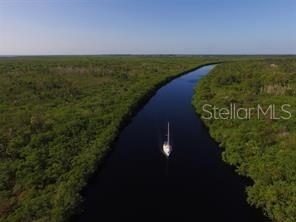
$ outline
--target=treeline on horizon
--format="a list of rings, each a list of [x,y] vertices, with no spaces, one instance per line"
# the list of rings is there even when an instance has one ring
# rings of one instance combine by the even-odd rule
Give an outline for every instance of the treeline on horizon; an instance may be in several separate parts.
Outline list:
[[[242,175],[250,177],[255,183],[247,188],[248,202],[257,207],[263,208],[267,216],[274,221],[281,222],[296,222],[296,216],[296,105],[296,57],[291,57],[282,59],[271,58],[254,61],[239,61],[217,65],[210,73],[199,82],[193,101],[193,104],[200,115],[205,116],[208,114],[202,108],[204,104],[210,104],[220,108],[229,107],[230,103],[235,104],[239,107],[254,107],[258,104],[264,107],[274,104],[279,108],[284,104],[289,104],[292,106],[288,109],[292,115],[290,120],[280,119],[272,119],[268,116],[259,119],[255,117],[248,120],[232,119],[223,120],[221,119],[202,119],[209,128],[211,136],[218,142],[223,149],[223,160],[236,167],[238,173]]]
[[[125,121],[131,116],[134,110],[162,84],[186,71],[206,63],[220,60],[221,58],[185,57],[89,56],[74,56],[70,57],[21,57],[0,59],[0,205],[0,221],[65,221],[76,211],[82,200],[79,192],[86,184],[88,177],[96,170]]]

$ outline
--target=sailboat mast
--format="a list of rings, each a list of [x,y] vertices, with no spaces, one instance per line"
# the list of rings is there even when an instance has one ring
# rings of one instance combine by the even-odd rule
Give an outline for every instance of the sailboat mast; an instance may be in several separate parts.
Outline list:
[[[168,145],[169,143],[169,121],[168,123]]]

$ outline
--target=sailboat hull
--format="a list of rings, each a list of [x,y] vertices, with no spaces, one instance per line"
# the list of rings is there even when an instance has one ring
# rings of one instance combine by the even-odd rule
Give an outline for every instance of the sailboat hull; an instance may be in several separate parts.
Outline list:
[[[170,145],[168,144],[164,144],[163,147],[163,152],[168,158],[170,154],[172,149]]]

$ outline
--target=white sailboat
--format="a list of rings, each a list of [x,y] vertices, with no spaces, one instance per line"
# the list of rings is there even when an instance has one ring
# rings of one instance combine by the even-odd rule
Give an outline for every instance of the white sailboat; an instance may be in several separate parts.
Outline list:
[[[163,153],[164,153],[166,157],[170,157],[169,156],[172,150],[172,145],[171,147],[170,141],[169,122],[168,123],[168,128],[167,141],[164,142],[163,147]]]

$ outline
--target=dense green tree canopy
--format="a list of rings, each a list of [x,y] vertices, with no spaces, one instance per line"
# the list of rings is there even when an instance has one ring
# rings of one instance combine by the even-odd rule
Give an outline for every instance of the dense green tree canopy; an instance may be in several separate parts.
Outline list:
[[[259,104],[264,107],[274,103],[278,113],[282,105],[287,104],[291,106],[288,110],[293,116],[289,119],[273,119],[268,116],[263,116],[257,119],[255,115],[246,120],[234,119],[221,120],[223,119],[203,119],[205,123],[209,128],[212,137],[218,141],[224,149],[223,155],[223,159],[227,162],[237,167],[237,171],[241,174],[249,177],[254,181],[253,185],[247,188],[248,198],[249,203],[258,207],[262,207],[270,218],[275,221],[284,222],[291,222],[296,221],[296,105],[296,58],[278,58],[280,59],[264,59],[253,61],[243,61],[220,64],[207,76],[199,82],[193,102],[193,103],[199,113],[204,116],[208,113],[202,108],[204,104],[210,104],[219,107],[229,107],[229,104],[234,103],[239,107],[255,107]]]
[[[215,59],[207,57],[172,57],[97,56],[76,56],[72,57],[36,57],[4,58],[0,59],[0,201],[0,221],[64,221],[72,214],[81,200],[79,192],[85,185],[88,177],[95,170],[109,148],[111,143],[117,135],[122,124],[130,117],[132,113],[158,86],[179,75],[183,72]]]

